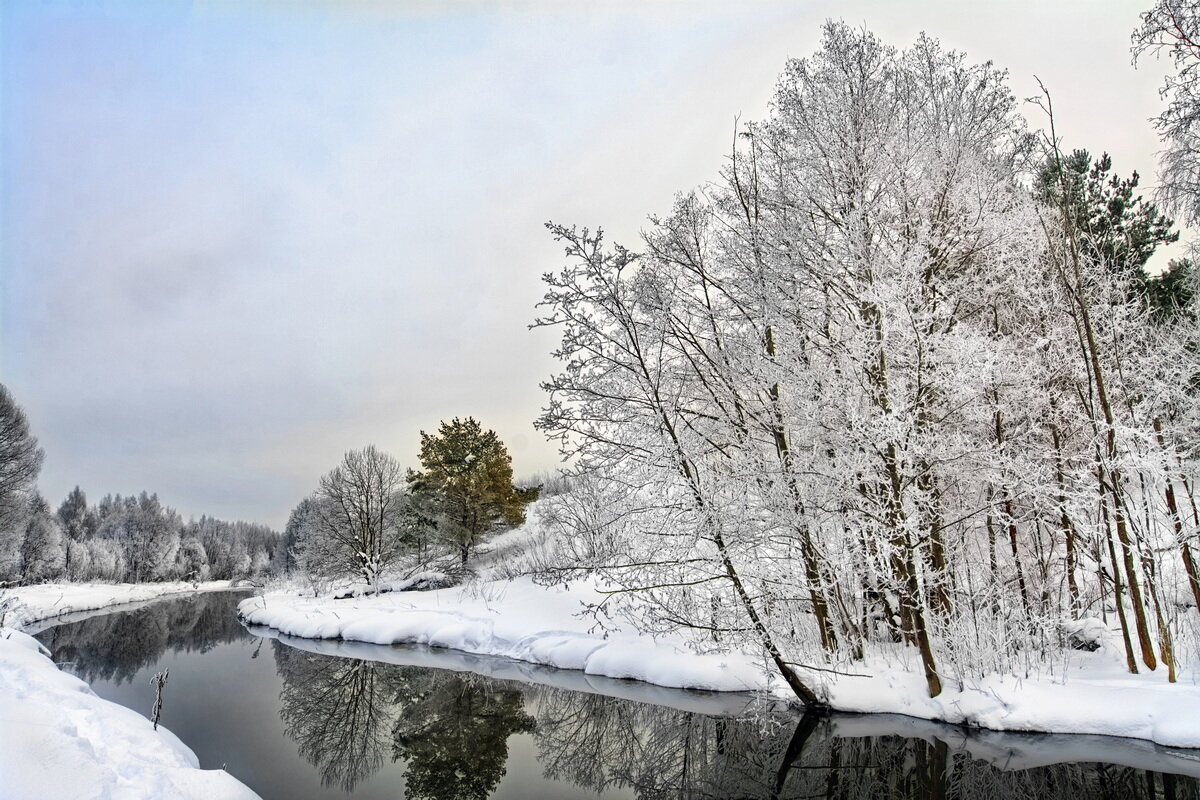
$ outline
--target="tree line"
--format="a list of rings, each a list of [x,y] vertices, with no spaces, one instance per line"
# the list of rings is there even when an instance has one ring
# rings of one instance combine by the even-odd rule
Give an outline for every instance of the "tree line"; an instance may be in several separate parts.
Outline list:
[[[1106,155],[1062,151],[1048,93],[1041,100],[1049,131],[1030,131],[1000,69],[970,61],[924,35],[906,51],[888,47],[868,32],[831,21],[814,56],[787,62],[766,121],[741,125],[719,181],[678,197],[669,215],[651,218],[638,251],[606,243],[600,230],[549,224],[568,257],[562,271],[546,275],[545,313],[535,324],[559,328],[561,370],[545,383],[550,402],[539,422],[573,462],[576,491],[547,500],[566,546],[557,571],[597,570],[614,588],[598,612],[629,617],[650,631],[690,632],[698,648],[753,645],[806,703],[820,704],[822,676],[880,659],[915,663],[930,694],[992,672],[1023,674],[1060,670],[1070,647],[1095,647],[1111,624],[1131,672],[1160,669],[1173,681],[1179,664],[1197,658],[1197,578],[1200,339],[1196,269],[1184,259],[1153,275],[1146,266],[1156,248],[1179,237],[1156,205],[1136,195],[1137,177],[1119,178]]]
[[[225,521],[206,516],[185,522],[177,511],[163,504],[156,494],[107,495],[93,506],[79,486],[72,490],[55,511],[37,490],[36,483],[43,456],[25,415],[6,387],[0,384],[0,583],[35,583],[54,580],[142,582],[176,580],[196,581],[247,578],[265,574],[275,558],[279,534],[263,524]]]
[[[523,508],[537,496],[538,488],[518,488],[513,483],[511,457],[498,436],[471,417],[442,422],[436,434],[421,433],[420,470],[404,470],[395,458],[372,445],[349,453],[292,512],[282,535],[263,525],[207,517],[186,521],[154,494],[108,495],[93,506],[79,487],[72,490],[55,511],[35,488],[43,454],[22,410],[5,386],[0,385],[0,583],[33,583],[54,580],[144,581],[237,579],[270,574],[300,574],[317,581],[356,577],[377,588],[384,572],[403,559],[423,568],[448,556],[463,568],[479,543],[492,531],[524,522]]]

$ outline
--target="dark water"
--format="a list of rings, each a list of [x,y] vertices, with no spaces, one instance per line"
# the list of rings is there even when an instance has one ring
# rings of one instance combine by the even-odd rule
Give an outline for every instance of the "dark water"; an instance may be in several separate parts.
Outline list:
[[[152,673],[169,668],[162,721],[198,755],[203,768],[225,768],[265,798],[337,797],[478,800],[485,798],[955,798],[1061,800],[1168,798],[1200,800],[1200,753],[1105,737],[1041,736],[973,732],[901,717],[843,716],[817,720],[755,708],[748,697],[676,691],[428,649],[261,638],[238,623],[234,611],[241,594],[217,593],[173,599],[57,625],[37,634],[58,661],[88,682],[99,695],[147,714],[153,702]]]

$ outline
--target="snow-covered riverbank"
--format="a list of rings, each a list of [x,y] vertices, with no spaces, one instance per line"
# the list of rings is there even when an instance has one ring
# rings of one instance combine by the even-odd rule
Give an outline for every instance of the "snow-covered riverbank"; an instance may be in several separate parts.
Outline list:
[[[201,770],[193,752],[162,725],[155,731],[146,716],[96,696],[86,683],[58,669],[33,637],[12,627],[0,628],[0,798],[5,800],[71,798],[195,798],[199,800],[250,800],[258,796],[223,770]],[[9,590],[8,624],[27,625],[66,613],[91,610],[189,592],[229,589],[229,582],[209,582],[197,588],[187,583],[143,584],[52,584]]]
[[[585,606],[605,598],[592,583],[576,582],[565,588],[540,586],[527,578],[473,582],[461,587],[425,592],[405,592],[341,599],[303,597],[280,592],[243,600],[238,611],[247,622],[268,626],[293,636],[384,644],[417,643],[513,659],[615,678],[631,678],[664,686],[722,691],[766,690],[785,695],[786,690],[759,658],[745,652],[697,653],[682,640],[652,639],[629,629],[596,630],[593,620],[581,614]],[[1094,653],[1076,653],[1065,679],[997,676],[964,686],[949,682],[938,698],[927,698],[922,673],[893,663],[854,668],[855,675],[810,671],[806,678],[822,688],[832,708],[843,711],[897,714],[997,730],[1109,735],[1143,739],[1174,747],[1200,747],[1200,690],[1191,674],[1170,685],[1162,672],[1131,676],[1123,671],[1119,655],[1103,649]]]
[[[0,592],[0,624],[13,628],[25,630],[36,622],[73,613],[104,609],[114,606],[151,600],[170,595],[193,593],[203,591],[223,591],[231,588],[231,581],[211,581],[196,583],[176,581],[169,582],[133,584],[81,583],[49,583],[13,588]]]

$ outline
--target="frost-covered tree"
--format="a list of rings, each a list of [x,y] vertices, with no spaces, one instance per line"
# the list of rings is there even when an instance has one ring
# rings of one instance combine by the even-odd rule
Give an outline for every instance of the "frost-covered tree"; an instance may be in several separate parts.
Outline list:
[[[64,571],[70,576],[86,574],[86,564],[82,571],[72,563],[72,558],[76,555],[86,559],[86,549],[79,547],[70,547],[71,542],[82,542],[94,536],[99,524],[99,520],[94,509],[89,507],[84,493],[77,485],[67,496],[56,512],[58,523],[62,529],[68,543],[65,548],[66,560]],[[78,580],[83,578],[72,578]]]
[[[239,521],[229,522],[205,515],[184,525],[181,534],[184,540],[194,537],[199,540],[206,557],[207,573],[210,579],[223,580],[252,577],[261,574],[262,569],[257,566],[268,564],[277,547],[278,535],[266,526]]]
[[[163,506],[156,495],[143,492],[136,497],[106,496],[99,505],[98,512],[101,520],[97,536],[114,542],[121,547],[128,580],[135,582],[163,580],[171,577],[180,543],[181,520],[173,509]]]
[[[176,558],[175,573],[181,579],[185,580],[202,581],[210,578],[210,567],[207,554],[200,538],[194,535],[189,535],[182,538]]]
[[[26,415],[5,386],[0,383],[0,581],[16,578],[20,571],[19,556],[29,502],[42,462],[43,454],[30,430]]]
[[[1158,0],[1153,8],[1141,14],[1141,23],[1132,36],[1135,60],[1149,53],[1167,56],[1174,65],[1174,73],[1167,76],[1160,92],[1168,107],[1153,121],[1166,148],[1160,155],[1160,199],[1170,208],[1177,211],[1190,225],[1200,222],[1200,3],[1195,0]]]
[[[57,517],[67,537],[74,541],[84,541],[95,535],[99,522],[94,509],[89,507],[85,493],[77,485],[67,496],[57,510]]]
[[[1157,243],[1170,240],[1169,224],[1100,167],[1075,182],[1095,181],[1097,204],[1033,186],[1047,159],[1027,130],[1001,70],[971,63],[925,37],[899,52],[864,32],[831,22],[816,55],[787,63],[768,120],[743,126],[720,182],[679,197],[669,216],[652,219],[639,252],[605,244],[599,233],[551,225],[569,258],[563,271],[548,276],[542,324],[560,327],[562,370],[546,383],[551,401],[538,425],[559,438],[588,494],[550,500],[547,518],[572,524],[570,552],[618,587],[600,609],[656,631],[691,630],[696,647],[752,644],[806,702],[817,702],[826,669],[907,652],[934,696],[946,681],[1057,663],[1087,609],[1115,608],[1149,665],[1168,663],[1179,620],[1179,553],[1195,530],[1168,506],[1166,487],[1175,481],[1177,511],[1195,473],[1195,403],[1185,401],[1196,370],[1195,325],[1156,326],[1143,295],[1128,286]],[[1079,219],[1079,210],[1108,202],[1104,218]],[[1053,147],[1057,186],[1072,186]],[[1147,236],[1120,238],[1141,224]]]
[[[22,578],[26,583],[35,583],[59,578],[66,569],[66,539],[57,519],[51,512],[44,499],[35,493],[21,548]]]
[[[306,514],[306,547],[313,558],[324,562],[324,569],[344,574],[358,574],[369,584],[377,586],[382,571],[392,563],[403,548],[401,532],[402,510],[405,502],[403,471],[395,459],[372,445],[360,450],[347,452],[340,464],[324,476],[312,498],[311,514]]]
[[[306,497],[290,514],[272,561],[271,570],[277,574],[290,575],[298,566],[298,555],[301,542],[303,538],[303,530],[307,520],[312,519],[315,511],[315,500]]]
[[[66,547],[65,580],[76,582],[82,582],[94,577],[95,573],[91,549],[87,543],[77,541],[67,538],[65,543]]]
[[[118,541],[110,539],[98,537],[85,543],[88,554],[86,561],[89,565],[89,571],[86,577],[90,580],[113,581],[127,580],[128,569],[124,550]]]

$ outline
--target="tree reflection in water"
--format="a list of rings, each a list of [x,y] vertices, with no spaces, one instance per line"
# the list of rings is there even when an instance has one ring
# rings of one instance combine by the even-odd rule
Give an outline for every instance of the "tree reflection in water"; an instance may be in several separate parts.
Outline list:
[[[350,792],[358,782],[381,768],[391,748],[390,730],[396,711],[394,701],[398,680],[395,669],[373,662],[325,657],[290,648],[275,641],[274,646],[277,671],[283,680],[280,715],[287,735],[297,742],[300,754],[317,768],[325,785],[337,785]]]
[[[753,719],[729,719],[553,690],[542,692],[536,717],[540,760],[548,777],[568,780],[598,792],[610,786],[630,787],[643,800],[674,798],[787,798],[944,800],[975,798],[982,800],[1195,800],[1200,797],[1200,785],[1195,779],[1106,764],[1059,764],[1022,770],[1002,770],[964,750],[952,751],[946,740],[896,736],[838,737],[827,719],[766,716]]]
[[[882,729],[869,718],[802,719],[787,714],[740,718],[718,717],[597,695],[489,679],[471,674],[313,654],[272,640],[276,669],[282,681],[280,718],[303,757],[316,766],[324,783],[350,791],[389,762],[404,762],[408,800],[481,800],[495,790],[508,768],[510,736],[532,734],[542,775],[595,791],[624,790],[643,800],[749,798],[902,798],[916,800],[1200,800],[1197,779],[1108,764],[1067,763],[1024,769],[1014,767],[1053,761],[1053,748],[1065,742],[1064,761],[1085,753],[1160,768],[1182,761],[1155,760],[1151,747],[1111,740],[1101,747],[1079,739],[974,733],[928,723]],[[55,659],[89,682],[126,682],[171,651],[203,652],[251,636],[236,619],[235,607],[242,593],[216,593],[160,601],[137,609],[61,624],[36,635]],[[1115,754],[1141,748],[1138,758]],[[1195,774],[1199,756],[1186,769]],[[522,776],[512,776],[520,792]]]
[[[406,762],[406,797],[410,800],[480,800],[489,796],[505,774],[510,735],[533,733],[543,776],[594,791],[629,789],[641,800],[751,798],[821,798],[843,800],[867,798],[1018,800],[1200,800],[1196,779],[1110,765],[1064,764],[1005,772],[938,737],[867,736],[840,738],[830,720],[767,714],[745,719],[717,717],[596,695],[488,679],[467,673],[367,662],[299,651],[275,640],[276,664],[284,683],[282,715],[288,733],[327,783],[350,791],[389,760]]]
[[[399,696],[402,712],[393,729],[395,746],[393,757],[407,761],[406,782],[409,800],[481,800],[489,795],[505,774],[508,755],[508,738],[513,734],[533,731],[535,724],[533,718],[524,713],[524,699],[521,692],[490,685],[473,675],[412,668],[402,671],[406,688]]]
[[[503,777],[508,757],[507,739],[514,733],[531,731],[535,723],[524,712],[521,692],[496,686],[472,675],[318,655],[293,649],[275,640],[276,665],[284,684],[280,712],[287,734],[297,742],[301,754],[317,768],[325,785],[337,785],[348,792],[379,769],[387,758],[406,761],[406,796],[412,800],[480,800],[487,797]]]
[[[215,592],[161,600],[126,612],[104,613],[78,621],[61,624],[34,635],[50,651],[52,659],[89,683],[104,680],[120,683],[131,681],[138,671],[157,663],[167,651],[206,652],[215,646],[251,636],[237,620],[235,605],[247,595],[239,592]]]

